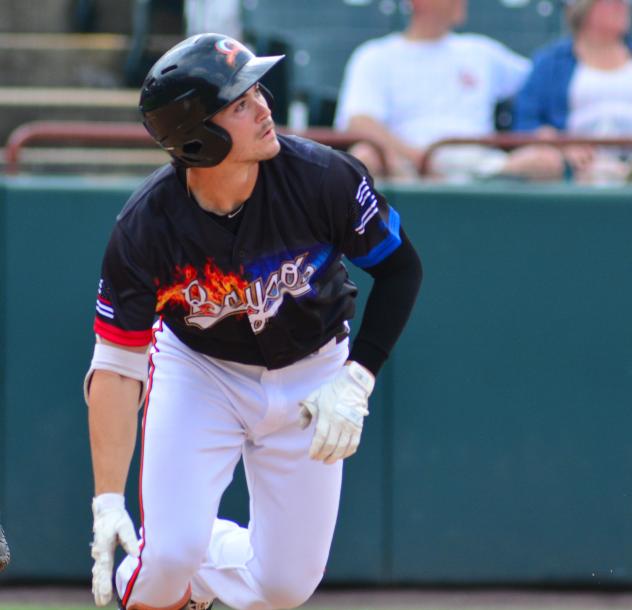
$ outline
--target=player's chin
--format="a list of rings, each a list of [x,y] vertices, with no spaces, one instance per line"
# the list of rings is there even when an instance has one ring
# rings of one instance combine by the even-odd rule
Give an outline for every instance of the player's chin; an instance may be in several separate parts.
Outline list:
[[[274,133],[273,137],[269,137],[267,141],[265,141],[261,149],[261,160],[267,160],[271,159],[276,156],[279,152],[281,147],[279,141]]]

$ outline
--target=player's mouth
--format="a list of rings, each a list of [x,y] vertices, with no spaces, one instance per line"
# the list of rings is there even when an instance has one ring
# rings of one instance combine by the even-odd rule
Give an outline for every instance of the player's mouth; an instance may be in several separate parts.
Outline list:
[[[271,122],[271,123],[264,127],[263,131],[261,132],[260,137],[262,139],[266,139],[272,136],[275,136],[274,123]]]

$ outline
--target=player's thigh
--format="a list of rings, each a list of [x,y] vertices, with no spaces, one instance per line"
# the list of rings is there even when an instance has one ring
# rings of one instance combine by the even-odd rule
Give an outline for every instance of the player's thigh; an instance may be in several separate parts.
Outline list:
[[[191,352],[170,337],[157,337],[157,348],[153,351],[150,388],[144,414],[141,471],[141,486],[144,520],[143,524],[149,541],[149,532],[159,532],[160,544],[197,545],[203,553],[221,495],[231,480],[236,463],[239,459],[244,436],[243,430],[222,390],[217,374],[202,357]]]
[[[288,367],[280,375],[278,382],[284,389],[286,416],[285,423],[276,430],[246,445],[244,452],[244,464],[251,497],[251,519],[252,543],[255,555],[268,565],[272,562],[284,566],[285,575],[290,577],[293,572],[322,573],[329,551],[338,511],[342,472],[342,461],[329,465],[310,459],[308,454],[313,434],[313,424],[304,431],[298,425],[299,402],[320,385],[332,379],[344,363],[348,353],[346,343],[334,347],[327,352],[301,362],[298,366]]]

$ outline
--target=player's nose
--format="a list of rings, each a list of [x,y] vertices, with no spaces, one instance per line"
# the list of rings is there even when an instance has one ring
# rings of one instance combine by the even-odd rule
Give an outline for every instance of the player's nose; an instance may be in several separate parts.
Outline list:
[[[257,121],[260,122],[267,119],[271,115],[271,111],[268,105],[267,101],[263,95],[258,97],[256,101],[257,103]]]

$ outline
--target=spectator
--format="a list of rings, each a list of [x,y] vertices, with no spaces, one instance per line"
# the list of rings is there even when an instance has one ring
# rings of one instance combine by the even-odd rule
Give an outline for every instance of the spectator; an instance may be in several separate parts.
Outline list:
[[[350,151],[364,162],[372,173],[402,177],[416,175],[425,150],[432,142],[449,137],[479,137],[494,133],[494,110],[498,102],[514,95],[522,85],[529,71],[529,61],[496,41],[482,35],[453,33],[451,29],[464,21],[466,13],[466,0],[411,0],[412,16],[407,29],[365,43],[355,50],[347,65],[339,98],[335,124],[338,129],[363,130],[382,144],[385,154],[385,167],[373,148],[361,142]],[[500,174],[523,174],[523,166],[529,167],[530,177],[548,178],[547,154],[528,148],[508,154],[500,150],[478,146],[454,146],[440,149],[432,158],[431,172],[441,176],[486,176]]]
[[[533,131],[545,137],[551,137],[560,132],[581,136],[632,136],[632,42],[627,35],[630,27],[630,2],[626,0],[566,0],[566,17],[572,34],[554,43],[535,54],[532,72],[516,100],[514,128],[521,131]],[[584,182],[607,179],[622,179],[629,171],[629,151],[600,150],[589,146],[572,146],[564,149],[560,154],[565,162],[566,171]]]
[[[239,0],[184,0],[184,14],[187,37],[196,34],[211,32],[221,32],[231,37],[241,39],[242,31]]]

